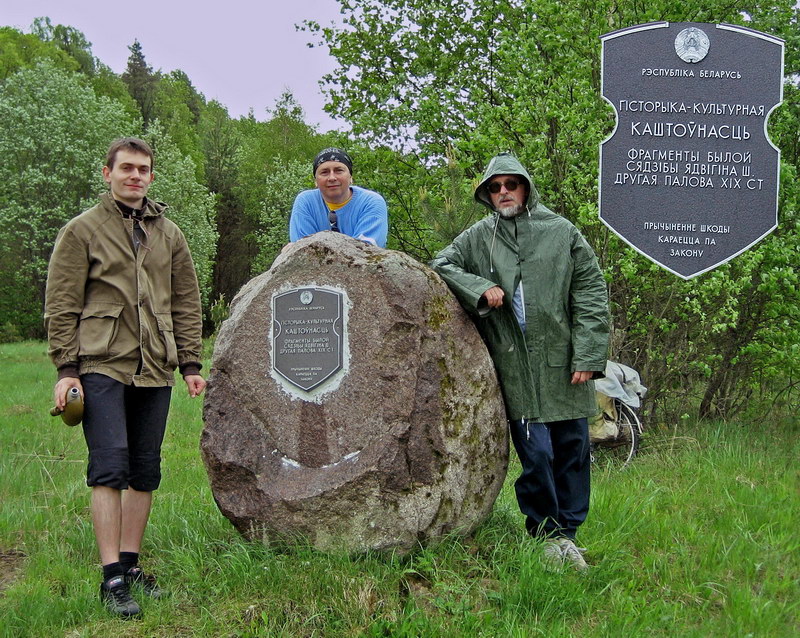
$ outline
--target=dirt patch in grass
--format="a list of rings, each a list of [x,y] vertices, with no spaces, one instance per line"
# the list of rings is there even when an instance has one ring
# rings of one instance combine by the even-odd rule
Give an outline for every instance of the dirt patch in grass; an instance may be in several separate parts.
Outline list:
[[[21,573],[22,565],[26,555],[21,551],[13,549],[4,549],[0,548],[0,596],[18,578]]]
[[[30,414],[34,412],[34,408],[28,405],[12,405],[7,408],[6,411],[7,416],[19,416],[27,414]]]

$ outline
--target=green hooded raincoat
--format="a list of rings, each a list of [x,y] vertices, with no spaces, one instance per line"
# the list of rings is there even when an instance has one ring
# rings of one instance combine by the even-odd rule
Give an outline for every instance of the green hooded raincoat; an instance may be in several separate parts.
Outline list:
[[[573,371],[593,371],[595,378],[603,376],[606,361],[609,329],[606,286],[593,251],[574,225],[539,203],[538,194],[527,172],[515,157],[504,154],[493,158],[475,192],[476,200],[493,209],[487,188],[488,181],[496,175],[519,175],[529,184],[527,211],[512,219],[503,219],[497,213],[478,222],[462,233],[434,259],[431,265],[444,279],[466,310],[472,315],[495,363],[509,419],[550,422],[592,416],[597,412],[593,382],[571,385]],[[512,307],[513,295],[519,283],[523,283],[526,329],[523,333]],[[505,293],[503,306],[492,310],[480,296],[494,285],[500,286]]]

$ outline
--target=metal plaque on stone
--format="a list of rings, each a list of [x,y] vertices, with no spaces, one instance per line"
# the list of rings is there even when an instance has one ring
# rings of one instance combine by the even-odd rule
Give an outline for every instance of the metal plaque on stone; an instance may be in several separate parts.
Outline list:
[[[272,368],[282,377],[302,390],[309,391],[319,386],[342,368],[342,356],[343,336],[346,329],[343,313],[343,294],[337,291],[316,287],[305,287],[274,294],[272,298],[273,329],[272,334]]]
[[[723,24],[659,22],[631,27],[602,35],[602,96],[616,109],[616,128],[600,147],[599,217],[613,231],[643,255],[682,278],[689,279],[721,265],[754,245],[776,228],[779,173],[779,151],[766,136],[768,115],[782,102],[784,40],[747,28]]]

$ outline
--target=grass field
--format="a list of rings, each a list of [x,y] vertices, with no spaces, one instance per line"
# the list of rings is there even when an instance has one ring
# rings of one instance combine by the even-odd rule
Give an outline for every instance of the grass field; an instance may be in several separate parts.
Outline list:
[[[215,507],[199,452],[202,404],[176,389],[164,451],[164,480],[156,498],[143,552],[144,567],[155,572],[172,595],[159,601],[142,600],[143,618],[126,622],[110,617],[97,601],[100,573],[88,508],[89,491],[85,486],[85,449],[81,432],[48,415],[54,374],[41,342],[0,345],[3,386],[0,396],[0,637],[367,636],[537,636],[790,637],[800,635],[800,463],[799,422],[682,425],[677,434],[649,432],[639,457],[623,472],[598,467],[593,476],[592,512],[579,537],[592,567],[588,574],[549,575],[539,564],[537,544],[525,537],[513,494],[514,464],[492,515],[471,538],[451,538],[407,556],[322,554],[306,547],[271,547],[245,542]]]

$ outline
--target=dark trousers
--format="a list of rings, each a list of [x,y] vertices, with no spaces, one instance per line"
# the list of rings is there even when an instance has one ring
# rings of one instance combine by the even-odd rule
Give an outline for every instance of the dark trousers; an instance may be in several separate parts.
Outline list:
[[[526,528],[531,535],[545,537],[565,536],[574,539],[577,528],[582,524],[588,514],[590,493],[590,456],[588,422],[586,418],[546,423],[525,421],[510,421],[510,431],[513,443],[522,465],[522,473],[514,485],[519,506],[526,519]]]
[[[130,487],[136,490],[150,492],[158,488],[161,478],[161,447],[164,437],[171,395],[171,387],[143,387],[128,386],[102,374],[92,373],[80,376],[84,392],[84,405],[83,428],[89,454],[87,474],[87,486],[104,486],[120,490]]]

